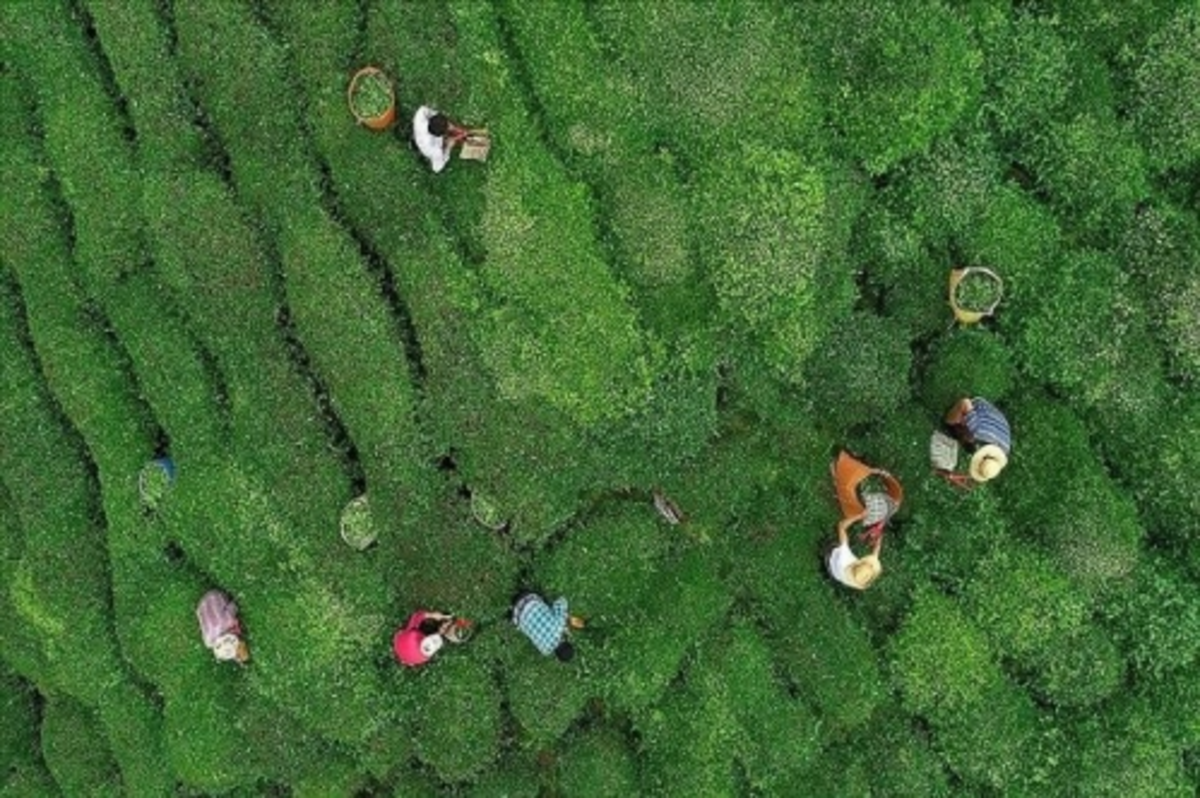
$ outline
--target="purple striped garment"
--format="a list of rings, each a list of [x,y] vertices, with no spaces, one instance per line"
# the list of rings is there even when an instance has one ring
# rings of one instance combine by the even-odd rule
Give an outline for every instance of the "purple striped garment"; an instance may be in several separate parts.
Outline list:
[[[964,423],[976,443],[983,444],[993,444],[1000,447],[1007,456],[1011,451],[1011,434],[1008,422],[1004,414],[988,401],[979,397],[971,399],[972,409],[965,414]]]
[[[230,632],[237,634],[241,631],[237,616],[237,605],[228,595],[219,590],[211,590],[204,595],[198,605],[196,612],[205,646],[212,648],[221,636]]]

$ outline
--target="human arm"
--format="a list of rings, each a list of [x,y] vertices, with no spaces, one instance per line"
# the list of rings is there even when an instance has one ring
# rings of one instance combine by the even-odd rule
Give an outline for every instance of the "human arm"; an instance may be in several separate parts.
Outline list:
[[[957,426],[963,424],[966,416],[973,408],[973,404],[969,398],[963,398],[952,407],[947,413],[945,417],[945,422],[951,426]]]
[[[839,521],[837,525],[838,541],[840,546],[849,544],[849,535],[848,533],[850,526],[861,518],[862,514],[844,518]]]

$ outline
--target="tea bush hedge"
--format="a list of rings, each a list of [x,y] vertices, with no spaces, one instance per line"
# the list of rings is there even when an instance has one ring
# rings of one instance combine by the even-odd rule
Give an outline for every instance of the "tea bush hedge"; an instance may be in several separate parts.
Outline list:
[[[0,6],[0,650],[0,795],[568,796],[573,795],[1194,795],[1200,770],[1197,503],[1200,224],[1196,201],[1196,8],[1173,0],[1002,2],[555,2],[163,3],[155,0],[13,0]],[[842,448],[897,475],[906,499],[885,533],[881,579],[862,593],[832,582],[824,567],[838,513],[829,464]],[[957,397],[991,398],[1013,427],[1011,462],[996,480],[964,490],[932,474],[928,436]],[[532,587],[586,618],[571,665],[540,656],[508,619],[512,593]],[[486,163],[458,159],[434,175],[410,143],[412,114],[425,103],[494,137]],[[398,667],[388,645],[396,628],[419,606],[472,618],[477,635],[418,669]],[[213,586],[236,597],[252,655],[244,669],[215,661],[200,643],[194,608]],[[974,326],[954,323],[947,300],[950,269],[990,267],[1005,281],[997,313]],[[398,119],[382,134],[355,124],[345,104],[349,76],[371,63],[394,82]],[[338,537],[342,507],[365,491],[378,539],[360,552]],[[138,470],[166,453],[177,477],[153,511],[138,499]]]

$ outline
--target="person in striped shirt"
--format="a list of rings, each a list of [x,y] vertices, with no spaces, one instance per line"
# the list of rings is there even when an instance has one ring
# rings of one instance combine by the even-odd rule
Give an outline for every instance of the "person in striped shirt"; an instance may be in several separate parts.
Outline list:
[[[238,609],[236,604],[229,595],[220,590],[213,589],[204,594],[199,603],[196,610],[204,645],[209,648],[218,661],[236,660],[240,664],[244,664],[249,658],[248,648],[243,638],[243,632],[237,613]]]
[[[567,600],[561,596],[549,606],[539,594],[524,591],[515,598],[512,613],[512,621],[517,628],[528,637],[542,655],[554,654],[561,662],[570,662],[574,655],[574,648],[566,638],[568,628],[581,628],[582,620],[568,614]]]
[[[994,478],[1006,467],[1011,449],[1011,431],[1007,420],[1003,413],[987,400],[980,397],[962,399],[953,406],[944,419],[954,437],[973,450],[968,471],[972,480],[981,484]]]

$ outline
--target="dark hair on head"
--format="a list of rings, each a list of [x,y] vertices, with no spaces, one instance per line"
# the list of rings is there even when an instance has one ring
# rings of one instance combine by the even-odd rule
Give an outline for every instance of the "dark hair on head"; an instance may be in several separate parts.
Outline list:
[[[436,136],[443,136],[449,131],[449,120],[442,113],[436,113],[428,119],[428,128],[429,132]]]
[[[425,635],[431,635],[439,632],[442,622],[436,619],[430,618],[424,618],[418,626],[419,631]]]
[[[575,652],[573,645],[570,642],[563,640],[556,648],[554,652],[559,661],[566,663],[573,659]]]

